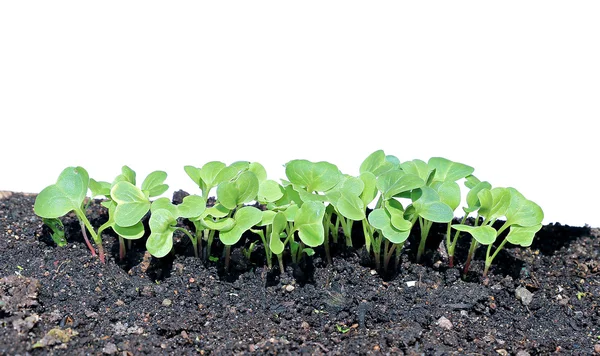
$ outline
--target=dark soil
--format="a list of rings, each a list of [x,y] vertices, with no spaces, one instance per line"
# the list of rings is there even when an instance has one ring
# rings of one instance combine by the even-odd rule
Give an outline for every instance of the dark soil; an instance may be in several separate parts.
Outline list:
[[[104,234],[107,263],[103,264],[91,255],[84,243],[77,220],[71,215],[64,218],[68,247],[58,248],[32,209],[35,196],[15,193],[0,200],[0,355],[46,354],[69,355],[211,354],[216,355],[253,354],[296,354],[491,355],[544,355],[548,354],[591,355],[600,350],[600,233],[598,229],[551,224],[543,227],[531,248],[507,248],[496,258],[488,279],[482,279],[483,260],[478,254],[468,275],[462,277],[459,268],[451,268],[436,247],[442,235],[436,232],[424,263],[413,263],[417,242],[410,239],[397,272],[381,277],[361,251],[332,246],[333,264],[328,266],[321,250],[303,265],[294,267],[286,260],[286,272],[265,269],[259,245],[249,262],[238,247],[233,249],[231,272],[226,274],[218,262],[205,263],[194,257],[188,240],[178,235],[173,256],[159,260],[144,254],[144,240],[136,241],[124,262],[118,261],[118,240],[108,232]],[[95,201],[87,211],[96,228],[107,218],[104,209]],[[455,257],[459,263],[464,262],[468,239],[464,238]],[[524,290],[525,298],[516,298]]]

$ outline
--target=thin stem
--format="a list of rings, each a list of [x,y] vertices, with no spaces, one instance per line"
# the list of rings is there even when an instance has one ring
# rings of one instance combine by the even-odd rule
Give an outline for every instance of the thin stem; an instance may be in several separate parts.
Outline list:
[[[279,265],[280,273],[283,274],[284,272],[283,258],[282,254],[278,254],[277,256]]]
[[[450,240],[451,230],[451,223],[448,223],[448,225],[446,245],[449,258],[449,266],[450,268],[454,267],[454,254],[458,239],[459,239],[460,231],[457,230],[454,235],[454,238]],[[468,216],[468,214],[466,214],[462,219],[460,223],[461,225],[465,223]]]
[[[352,233],[353,220],[344,218],[345,223],[343,222],[342,221],[342,226],[344,233],[346,241],[346,246],[349,247],[353,247],[352,240],[351,231]]]
[[[390,244],[389,240],[385,239],[384,255],[384,269],[387,273],[387,267],[388,269],[389,262],[396,248],[396,244],[392,244],[390,248]]]
[[[496,249],[494,253],[490,257],[490,255],[492,244],[489,245],[486,254],[486,258],[484,270],[483,275],[483,277],[486,277],[489,269],[493,261],[502,248],[503,248],[507,241],[505,238]]]
[[[230,245],[226,245],[225,248],[225,271],[229,271],[230,258],[230,254],[231,246]]]
[[[370,250],[372,242],[372,234],[369,228],[370,228],[370,224],[368,223],[367,219],[362,219],[362,224],[363,232],[365,240],[365,247],[367,251],[367,253],[370,253]]]
[[[83,222],[85,226],[91,235],[94,241],[98,247],[98,254],[101,261],[104,265],[105,261],[104,250],[102,245],[102,241],[100,237],[96,233],[91,224],[81,209],[76,209],[75,212],[81,222]],[[89,247],[93,250],[85,233],[85,229],[82,229],[83,234],[86,241]]]
[[[197,240],[196,236],[192,235],[190,232],[183,228],[178,227],[174,229],[180,231],[181,231],[188,236],[192,243],[195,257],[198,258]]]
[[[126,249],[125,242],[123,237],[120,236],[118,237],[119,241],[119,257],[122,262],[125,258]]]
[[[417,253],[416,261],[419,263],[424,252],[428,235],[433,222],[426,220],[421,217],[419,217],[419,222],[421,230],[421,238]]]
[[[479,244],[476,239],[472,239],[467,258],[467,260],[464,267],[463,274],[466,274],[468,271],[469,270],[471,261],[475,251],[479,245]]]
[[[403,248],[404,244],[404,242],[403,242],[399,244],[396,244],[396,250],[395,265],[395,269],[398,270],[401,258],[401,252]]]

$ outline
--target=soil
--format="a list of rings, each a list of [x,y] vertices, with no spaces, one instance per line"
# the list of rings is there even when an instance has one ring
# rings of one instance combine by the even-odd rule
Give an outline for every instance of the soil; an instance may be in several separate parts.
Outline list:
[[[419,264],[414,262],[417,243],[413,236],[406,245],[399,268],[383,276],[375,272],[373,263],[366,256],[357,239],[353,248],[332,245],[333,264],[328,265],[321,250],[298,267],[286,260],[286,269],[282,274],[276,267],[269,271],[265,266],[260,244],[248,260],[242,251],[252,237],[243,237],[243,244],[233,249],[231,270],[226,273],[221,262],[206,262],[194,257],[187,237],[177,235],[173,254],[163,259],[156,259],[144,254],[144,239],[134,242],[123,262],[119,261],[118,240],[109,231],[103,236],[107,257],[106,265],[93,257],[85,244],[76,218],[70,214],[64,218],[68,246],[58,248],[32,209],[36,195],[5,193],[0,202],[0,355],[156,355],[246,355],[327,355],[383,354],[406,355],[542,355],[550,354],[589,355],[600,352],[600,231],[596,228],[551,224],[543,227],[531,248],[506,248],[498,255],[487,279],[482,278],[483,261],[480,253],[476,257],[468,274],[461,276],[460,264],[465,260],[468,241],[465,237],[459,243],[456,268],[448,268],[444,253],[437,247],[443,235],[442,229],[434,231],[425,260]],[[98,227],[108,216],[96,200],[87,211],[93,226]],[[223,248],[216,244],[213,251]]]

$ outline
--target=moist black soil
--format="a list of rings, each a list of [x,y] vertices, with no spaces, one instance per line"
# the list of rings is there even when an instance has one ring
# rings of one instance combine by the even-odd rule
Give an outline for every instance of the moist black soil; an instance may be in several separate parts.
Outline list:
[[[13,193],[0,200],[0,355],[112,355],[166,354],[257,355],[291,354],[298,355],[359,355],[378,354],[409,355],[542,355],[554,353],[576,355],[600,354],[600,231],[595,228],[551,224],[543,227],[530,248],[505,248],[497,257],[487,279],[482,278],[483,261],[479,252],[466,276],[461,274],[461,263],[465,260],[468,238],[463,238],[459,244],[456,268],[448,268],[444,253],[437,247],[444,233],[441,227],[433,233],[426,258],[418,265],[414,260],[417,241],[412,237],[406,245],[398,268],[383,276],[378,274],[356,238],[354,248],[332,246],[333,263],[328,265],[322,250],[296,267],[286,260],[286,271],[267,270],[259,244],[248,260],[242,251],[254,237],[245,235],[241,244],[233,248],[231,271],[225,272],[222,263],[194,258],[188,238],[177,235],[173,255],[159,260],[144,253],[144,239],[134,242],[124,261],[119,261],[118,240],[110,232],[103,235],[107,258],[106,265],[93,257],[85,244],[76,218],[71,215],[63,218],[68,242],[66,247],[56,247],[42,221],[33,212],[34,195]],[[94,201],[86,212],[96,228],[107,218],[104,208]],[[214,249],[216,255],[223,249],[216,243]]]

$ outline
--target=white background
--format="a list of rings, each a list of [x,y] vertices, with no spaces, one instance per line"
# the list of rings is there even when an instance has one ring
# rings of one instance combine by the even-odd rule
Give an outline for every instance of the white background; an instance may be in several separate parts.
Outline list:
[[[597,1],[429,1],[425,2],[351,1],[243,1],[195,2],[119,1],[92,2],[76,1],[4,1],[0,3],[0,190],[37,192],[54,181],[64,167],[83,165],[94,179],[111,181],[125,163],[137,171],[140,179],[153,170],[167,170],[171,188],[197,192],[182,168],[188,164],[199,166],[210,160],[262,162],[272,179],[284,178],[283,164],[294,158],[331,161],[345,173],[356,174],[365,156],[380,148],[405,160],[441,156],[474,166],[476,176],[497,186],[513,186],[545,209],[545,223],[600,226],[597,132],[593,128],[600,115],[600,9]]]

